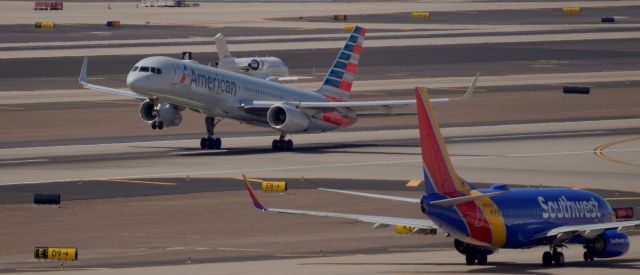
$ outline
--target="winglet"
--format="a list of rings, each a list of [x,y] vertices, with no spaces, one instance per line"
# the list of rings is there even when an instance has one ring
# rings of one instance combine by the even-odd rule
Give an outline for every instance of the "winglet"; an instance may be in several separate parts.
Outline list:
[[[84,59],[80,74],[79,78],[79,82],[82,86],[86,86],[87,84],[87,73],[88,61],[88,57],[85,56]]]
[[[253,205],[257,208],[263,211],[267,211],[268,209],[263,206],[256,197],[254,193],[253,189],[247,177],[243,173],[242,178],[243,176],[243,181],[251,199],[252,199]]]
[[[462,97],[454,98],[451,100],[462,100],[467,99],[471,97],[475,91],[476,85],[479,78],[480,73],[478,72],[477,72],[474,79],[469,87],[467,91]]]

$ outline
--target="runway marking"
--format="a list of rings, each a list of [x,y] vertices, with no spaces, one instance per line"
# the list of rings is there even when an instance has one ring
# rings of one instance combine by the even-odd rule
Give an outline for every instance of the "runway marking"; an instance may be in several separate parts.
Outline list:
[[[408,181],[405,186],[410,187],[418,187],[421,183],[422,185],[423,180],[419,179],[411,179],[413,180]]]
[[[251,248],[226,248],[222,247],[224,248],[217,248],[218,250],[229,251],[257,251],[266,252],[271,251],[267,249]]]
[[[452,138],[451,141],[466,141],[483,140],[487,140],[507,138],[512,138],[533,137],[566,136],[570,136],[590,134],[605,134],[610,132],[608,131],[590,131],[586,132],[567,132],[555,133],[533,134],[507,135],[490,136],[484,137],[472,137]]]
[[[611,201],[618,200],[640,200],[640,197],[622,197],[618,198],[605,198],[605,200],[613,200]]]
[[[257,182],[262,183],[262,180],[258,179],[255,179],[249,178],[246,180],[253,182]],[[234,177],[234,179],[241,180],[245,180],[241,177]]]
[[[16,107],[0,106],[0,109],[13,110],[24,110],[25,108]]]
[[[146,184],[162,185],[171,186],[175,186],[178,184],[174,183],[163,182],[149,181],[132,180],[126,179],[110,179],[110,181],[115,182],[127,183]]]
[[[8,164],[25,163],[42,162],[46,162],[50,160],[46,159],[29,159],[27,160],[16,160],[4,161],[0,161],[0,164]]]
[[[91,101],[86,101],[88,102],[103,103],[116,104],[133,105],[139,105],[139,103],[133,102],[113,101],[115,100],[89,100]]]
[[[604,160],[623,165],[627,166],[636,167],[640,167],[640,164],[633,163],[620,160],[610,157],[604,154],[605,149],[612,146],[632,141],[639,140],[640,140],[640,137],[634,137],[632,138],[631,138],[615,141],[601,145],[594,150],[594,154],[598,157]],[[608,152],[616,152],[621,150],[605,150]],[[629,150],[635,150],[633,149],[626,149]],[[637,150],[639,149],[634,149]]]

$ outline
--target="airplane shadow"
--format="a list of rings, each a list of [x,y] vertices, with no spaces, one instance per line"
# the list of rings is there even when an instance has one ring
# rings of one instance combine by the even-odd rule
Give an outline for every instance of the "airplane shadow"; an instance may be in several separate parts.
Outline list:
[[[351,263],[308,263],[303,265],[351,265],[356,266],[360,265],[373,266],[421,266],[425,267],[432,266],[443,266],[466,267],[471,269],[463,271],[458,270],[446,271],[441,270],[435,271],[423,270],[425,271],[405,271],[407,270],[391,271],[390,273],[416,274],[447,273],[455,274],[463,272],[468,273],[512,274],[550,274],[550,271],[569,267],[572,268],[596,268],[608,270],[612,269],[637,270],[640,268],[640,259],[615,259],[613,260],[597,260],[591,263],[587,263],[579,261],[573,262],[567,262],[564,267],[545,267],[540,264],[507,262],[490,262],[485,266],[475,266],[471,267],[461,262],[419,263],[386,263],[382,262],[374,263],[361,263],[357,262]]]
[[[312,144],[295,147],[294,151],[290,152],[281,152],[283,153],[306,154],[318,154],[341,153],[368,154],[374,154],[378,155],[382,154],[395,155],[420,155],[419,151],[415,153],[371,151],[362,150],[358,151],[350,151],[348,150],[370,147],[415,147],[403,144],[392,144],[386,143],[382,144],[374,143],[340,143],[336,144]],[[163,147],[131,146],[134,148],[145,148],[168,149],[168,153],[177,156],[186,156],[190,157],[201,156],[240,156],[247,155],[270,154],[277,153],[268,147],[253,148],[241,147],[226,147],[221,150],[203,150],[199,148],[187,148]]]

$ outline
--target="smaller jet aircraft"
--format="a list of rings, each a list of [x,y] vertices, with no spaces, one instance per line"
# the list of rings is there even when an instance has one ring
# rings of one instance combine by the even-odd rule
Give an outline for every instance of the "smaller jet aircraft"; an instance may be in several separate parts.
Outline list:
[[[214,37],[219,60],[216,64],[217,67],[224,70],[240,73],[276,82],[293,81],[312,78],[313,77],[293,76],[289,76],[289,70],[285,63],[278,57],[246,57],[236,58],[232,56],[227,46],[225,38],[222,33],[219,33]]]
[[[424,176],[425,194],[420,198],[410,198],[331,189],[324,190],[353,195],[418,204],[421,210],[429,219],[418,219],[286,209],[267,208],[258,201],[248,180],[244,176],[244,182],[255,207],[263,211],[269,212],[342,218],[374,223],[374,228],[396,225],[412,228],[415,233],[440,229],[455,238],[454,247],[460,253],[465,255],[467,265],[486,265],[488,256],[501,248],[510,249],[523,249],[538,246],[548,246],[549,250],[542,255],[543,266],[563,266],[565,262],[564,255],[561,250],[567,244],[581,244],[584,248],[583,260],[590,263],[596,258],[612,258],[625,254],[629,248],[629,239],[624,232],[640,227],[640,220],[616,222],[614,212],[605,199],[593,192],[563,188],[509,188],[503,184],[496,184],[487,189],[478,189],[471,183],[459,177],[454,169],[445,145],[426,90],[415,88]]]

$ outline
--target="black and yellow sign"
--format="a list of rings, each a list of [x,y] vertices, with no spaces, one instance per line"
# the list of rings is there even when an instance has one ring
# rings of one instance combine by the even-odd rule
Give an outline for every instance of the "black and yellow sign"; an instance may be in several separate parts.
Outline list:
[[[264,192],[283,192],[287,191],[287,185],[286,181],[264,181],[263,179],[262,184],[262,188]]]
[[[34,250],[34,256],[36,259],[53,260],[76,261],[78,258],[78,253],[77,248],[65,247],[66,248],[43,247],[36,247]]]

